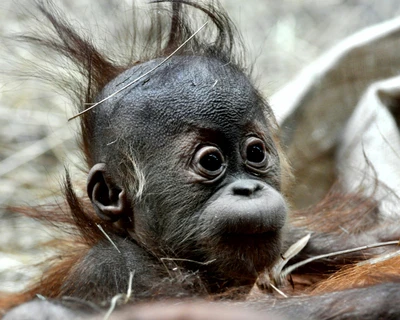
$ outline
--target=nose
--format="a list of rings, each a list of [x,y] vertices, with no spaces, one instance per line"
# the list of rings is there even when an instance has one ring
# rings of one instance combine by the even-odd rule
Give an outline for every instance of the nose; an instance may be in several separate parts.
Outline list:
[[[258,191],[263,189],[263,184],[256,180],[246,179],[240,179],[231,184],[231,191],[233,195],[244,196],[248,197],[253,195]]]

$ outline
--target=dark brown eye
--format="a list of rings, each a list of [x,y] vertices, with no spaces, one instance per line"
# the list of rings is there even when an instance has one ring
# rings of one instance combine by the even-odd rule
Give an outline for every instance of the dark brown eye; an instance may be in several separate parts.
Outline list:
[[[247,166],[251,168],[258,169],[262,169],[266,167],[268,163],[267,154],[265,144],[261,139],[254,137],[250,137],[245,142],[242,155],[244,159]]]
[[[222,164],[222,160],[218,153],[211,153],[204,155],[200,160],[200,165],[207,170],[213,172],[217,171],[221,168]]]
[[[212,179],[220,175],[223,171],[225,167],[225,161],[223,156],[220,150],[213,146],[205,146],[200,149],[196,153],[193,161],[193,165],[196,172],[204,177],[209,178],[207,179]]]
[[[246,154],[247,152],[247,160],[250,162],[257,163],[262,163],[265,157],[265,151],[262,145],[260,144],[255,144],[247,147]]]

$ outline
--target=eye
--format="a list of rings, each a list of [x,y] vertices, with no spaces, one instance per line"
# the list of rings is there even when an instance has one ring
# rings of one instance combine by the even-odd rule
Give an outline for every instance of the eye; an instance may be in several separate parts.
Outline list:
[[[193,167],[196,172],[202,176],[208,179],[212,179],[217,177],[224,171],[225,167],[225,161],[223,156],[221,152],[217,147],[211,146],[204,146],[196,152],[193,161]]]
[[[268,162],[267,152],[264,141],[258,138],[254,137],[249,137],[246,141],[244,145],[242,156],[245,161],[245,164],[252,169],[257,169],[254,171],[261,171],[258,169],[263,169],[267,166]]]
[[[249,162],[256,163],[262,163],[265,158],[265,151],[262,145],[260,144],[254,144],[248,146],[246,151],[247,155],[247,159]]]

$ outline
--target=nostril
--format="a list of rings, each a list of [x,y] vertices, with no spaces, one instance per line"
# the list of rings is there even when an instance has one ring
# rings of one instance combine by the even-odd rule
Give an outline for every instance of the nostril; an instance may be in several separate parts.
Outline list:
[[[239,180],[232,185],[232,191],[234,195],[249,196],[253,195],[253,194],[262,189],[262,185],[257,181],[249,180]]]
[[[234,191],[234,195],[250,196],[254,191],[252,189],[248,188],[235,187],[233,191]]]

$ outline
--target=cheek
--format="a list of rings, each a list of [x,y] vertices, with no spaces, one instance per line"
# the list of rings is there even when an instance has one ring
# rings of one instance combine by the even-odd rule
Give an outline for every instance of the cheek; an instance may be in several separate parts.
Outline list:
[[[158,180],[154,178],[146,184],[143,197],[140,202],[135,205],[133,209],[134,212],[135,228],[139,232],[145,232],[150,233],[150,236],[165,242],[169,241],[171,246],[176,246],[183,238],[188,237],[198,225],[198,213],[210,197],[213,191],[198,184],[188,184],[182,175],[172,174],[166,171]]]

